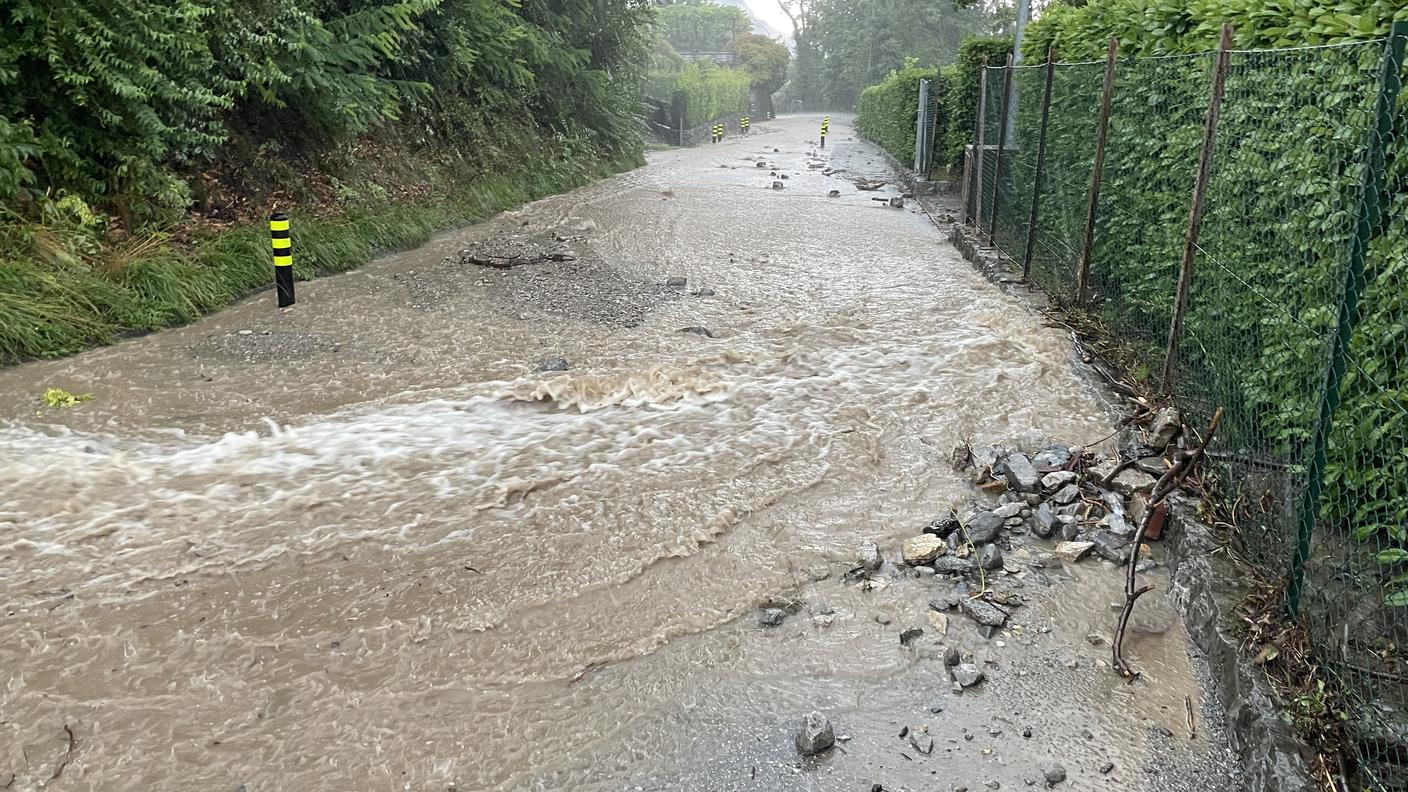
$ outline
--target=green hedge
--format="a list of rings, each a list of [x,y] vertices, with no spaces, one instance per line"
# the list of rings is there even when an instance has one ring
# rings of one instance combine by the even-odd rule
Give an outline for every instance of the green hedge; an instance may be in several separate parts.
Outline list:
[[[698,126],[726,116],[746,113],[749,106],[750,76],[743,69],[720,68],[708,63],[702,62],[692,64],[681,71],[676,79],[676,90],[683,94],[685,101],[685,127]]]
[[[1347,236],[1355,212],[1368,109],[1377,90],[1378,45],[1260,55],[1234,54],[1201,248],[1236,269],[1231,275],[1200,264],[1183,351],[1205,407],[1218,403],[1247,418],[1239,433],[1224,438],[1299,464],[1305,461],[1348,254]],[[1362,539],[1408,546],[1408,367],[1408,172],[1408,104],[1400,97],[1388,150],[1390,203],[1374,230],[1342,404],[1334,420],[1323,516]],[[1207,93],[1207,57],[1124,63],[1120,68],[1094,267],[1119,293],[1105,308],[1126,325],[1166,318]],[[1024,56],[1034,61],[1052,46],[1065,62],[1102,58],[1111,35],[1125,57],[1204,52],[1215,48],[1222,23],[1234,25],[1236,49],[1336,44],[1382,38],[1393,19],[1408,19],[1408,7],[1399,2],[1352,0],[1318,6],[1296,0],[1213,0],[1191,4],[1174,0],[1094,0],[1082,7],[1053,5],[1027,29]]]
[[[915,158],[916,126],[920,80],[932,80],[930,91],[944,91],[936,68],[921,68],[911,62],[902,69],[893,71],[879,84],[866,88],[861,94],[857,108],[856,129],[860,136],[878,144],[902,163],[909,163]],[[938,122],[942,128],[942,111]]]
[[[982,38],[965,41],[960,47],[957,62],[951,76],[946,82],[948,92],[945,104],[945,131],[941,142],[935,142],[936,161],[947,163],[950,168],[961,170],[965,146],[973,142],[974,126],[978,105],[982,63],[985,56],[989,64],[1001,64],[1012,50],[1013,42],[1011,38]]]

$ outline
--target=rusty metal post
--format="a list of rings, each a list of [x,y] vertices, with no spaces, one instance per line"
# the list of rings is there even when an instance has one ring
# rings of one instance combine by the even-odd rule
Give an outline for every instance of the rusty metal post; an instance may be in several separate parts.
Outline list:
[[[1028,223],[1027,236],[1023,259],[1023,281],[1030,281],[1031,264],[1038,220],[1038,211],[1043,181],[1046,150],[1048,135],[1049,114],[1051,101],[1055,63],[1054,58],[1054,48],[1048,48],[1038,147],[1033,186],[1032,199]]]
[[[1211,178],[1216,139],[1216,133],[1224,91],[1232,38],[1232,27],[1224,23],[1212,79],[1210,103],[1207,113],[1198,169],[1190,205],[1189,217],[1180,264],[1174,305],[1168,340],[1167,355],[1162,374],[1161,391],[1163,395],[1170,395],[1175,376],[1180,344],[1194,271],[1196,250],[1205,203],[1207,187]]]
[[[1118,40],[1111,36],[1108,45],[1102,93],[1100,117],[1082,245],[1076,273],[1076,295],[1078,304],[1086,304],[1089,299],[1089,273],[1098,202],[1101,186],[1113,92],[1116,59],[1118,54]]]
[[[1009,118],[1013,69],[1013,57],[1009,54],[1005,65],[1001,119],[1001,126],[999,136],[999,145],[996,153],[995,166],[993,200],[994,205],[989,230],[989,239],[993,246],[997,247],[996,234],[996,228],[1000,206],[1001,188],[1001,170],[1004,151],[1008,141]]]

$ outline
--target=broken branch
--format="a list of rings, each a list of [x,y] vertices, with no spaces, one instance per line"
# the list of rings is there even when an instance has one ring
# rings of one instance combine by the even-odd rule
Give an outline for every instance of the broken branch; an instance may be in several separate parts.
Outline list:
[[[1116,672],[1128,679],[1133,679],[1139,675],[1122,659],[1122,645],[1125,632],[1135,603],[1140,596],[1154,587],[1149,585],[1136,589],[1137,575],[1137,564],[1151,518],[1173,492],[1177,490],[1203,457],[1215,434],[1223,414],[1223,409],[1219,407],[1212,418],[1207,432],[1199,445],[1193,452],[1184,455],[1160,477],[1151,491],[1149,504],[1145,508],[1136,531],[1136,537],[1126,561],[1125,601],[1120,615],[1112,644],[1112,665]]]

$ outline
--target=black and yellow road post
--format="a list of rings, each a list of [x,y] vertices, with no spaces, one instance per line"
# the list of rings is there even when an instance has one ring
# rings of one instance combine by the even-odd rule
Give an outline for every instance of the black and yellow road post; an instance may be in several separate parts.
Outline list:
[[[750,118],[747,116],[743,116],[740,120],[741,133],[746,136],[749,132],[750,122]]]
[[[829,128],[829,116],[825,116],[822,121],[820,131],[820,148],[824,149],[825,147],[826,138]]]
[[[720,123],[714,124],[711,130],[712,134],[712,143],[718,143],[722,141],[724,137],[724,125]]]
[[[290,222],[287,215],[281,212],[270,214],[269,222],[278,306],[282,308],[295,304],[293,262],[290,229]]]

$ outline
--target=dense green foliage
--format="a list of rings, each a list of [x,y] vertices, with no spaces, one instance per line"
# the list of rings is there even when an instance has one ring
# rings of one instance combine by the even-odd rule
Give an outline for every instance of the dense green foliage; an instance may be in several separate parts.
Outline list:
[[[701,125],[726,116],[746,113],[749,107],[750,77],[744,69],[720,68],[705,61],[687,66],[676,78],[676,87],[684,99],[685,114],[684,125],[688,127]]]
[[[959,48],[957,62],[946,85],[948,93],[942,118],[945,124],[940,140],[935,143],[936,165],[945,163],[951,168],[961,168],[964,148],[974,140],[975,120],[978,108],[982,66],[985,58],[988,64],[1002,64],[1013,48],[1012,39],[1008,38],[967,39]]]
[[[188,250],[193,240],[210,238],[203,222],[181,229],[188,215],[225,222],[261,216],[273,205],[306,202],[323,212],[352,211],[357,184],[384,197],[369,213],[396,212],[394,196],[424,199],[426,183],[442,183],[436,172],[364,174],[360,157],[374,149],[387,160],[414,156],[480,180],[495,178],[485,163],[529,170],[529,184],[569,184],[599,163],[634,161],[640,150],[639,80],[648,55],[651,6],[643,0],[176,0],[16,0],[0,5],[0,359],[64,353],[123,329],[148,329],[187,319],[265,281],[265,254],[243,262]],[[345,257],[324,258],[300,242],[303,270],[345,268],[369,246],[353,243]],[[503,203],[495,197],[468,211],[432,211],[419,215],[447,222]],[[538,193],[533,187],[494,195]]]
[[[732,51],[736,37],[751,32],[752,24],[747,14],[737,7],[719,4],[706,0],[683,0],[660,6],[658,13],[658,28],[662,36],[676,51],[689,53],[704,52],[726,52]]]
[[[791,53],[782,43],[766,36],[755,34],[743,34],[736,41],[741,66],[749,75],[751,87],[761,106],[757,109],[760,115],[774,111],[772,97],[780,89],[787,79]]]
[[[881,82],[864,90],[857,106],[856,130],[861,136],[878,144],[902,163],[907,164],[914,160],[917,133],[916,124],[921,80],[932,80],[930,90],[944,94],[937,68],[921,68],[911,62],[902,69],[893,71]],[[942,113],[938,121],[942,128]]]
[[[787,100],[799,100],[813,108],[845,109],[855,106],[864,87],[879,83],[890,71],[903,68],[907,58],[916,58],[920,66],[931,67],[951,63],[963,39],[1001,32],[1015,21],[1015,7],[1009,3],[983,3],[960,7],[952,2],[924,0],[783,0],[782,5],[792,20],[796,53],[792,75],[784,94]]]
[[[1369,111],[1378,88],[1379,44],[1271,55],[1234,54],[1204,228],[1179,387],[1195,404],[1227,406],[1234,417],[1227,440],[1254,452],[1302,464],[1315,423],[1331,335],[1346,270],[1365,147],[1371,143]],[[1138,62],[1121,66],[1101,208],[1101,226],[1094,267],[1117,295],[1104,309],[1119,327],[1157,326],[1166,320],[1207,95],[1208,57]],[[1390,204],[1374,229],[1342,406],[1335,419],[1323,514],[1359,537],[1408,543],[1408,412],[1403,409],[1408,391],[1408,303],[1408,112],[1401,98],[1388,147]],[[1142,56],[1205,51],[1215,47],[1221,23],[1232,23],[1239,49],[1332,44],[1382,38],[1393,18],[1408,19],[1408,8],[1397,2],[1350,0],[1331,6],[1284,0],[1219,0],[1195,4],[1142,0],[1094,0],[1083,8],[1053,7],[1029,28],[1023,51],[1032,59],[1052,45],[1066,61],[1099,58],[1109,37],[1117,37],[1122,54]],[[1087,90],[1079,113],[1094,114],[1095,92]]]

